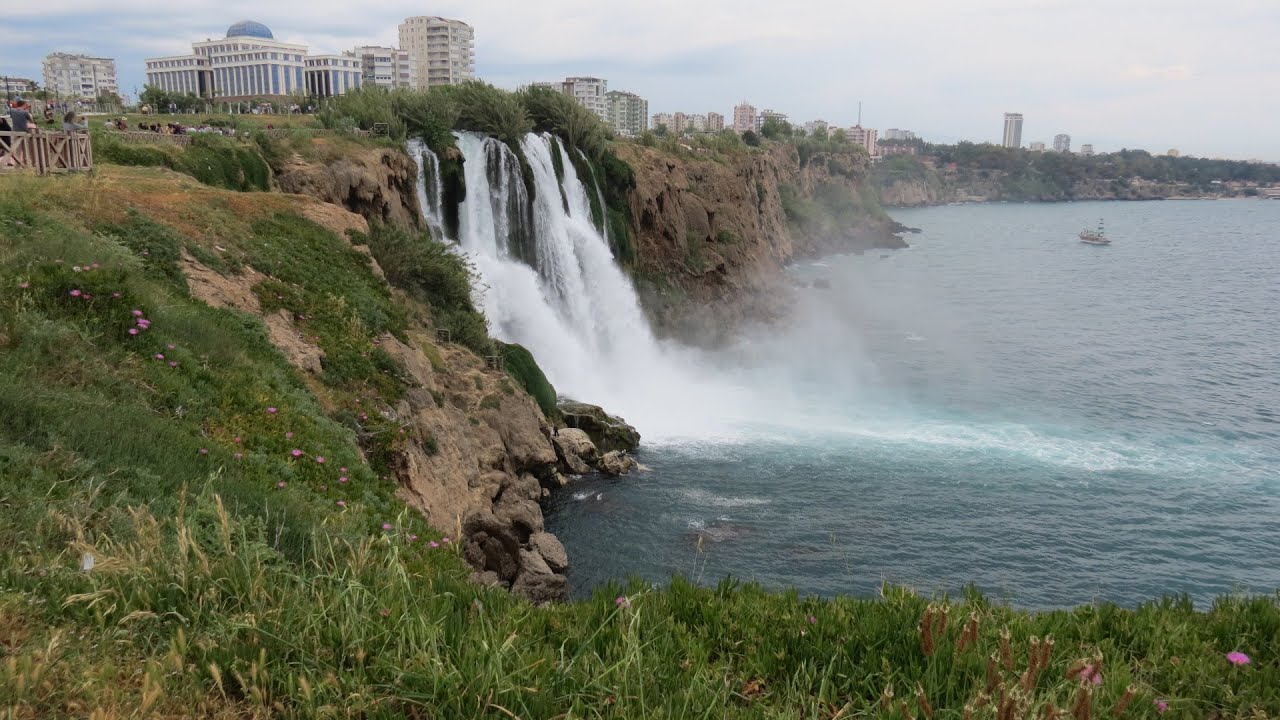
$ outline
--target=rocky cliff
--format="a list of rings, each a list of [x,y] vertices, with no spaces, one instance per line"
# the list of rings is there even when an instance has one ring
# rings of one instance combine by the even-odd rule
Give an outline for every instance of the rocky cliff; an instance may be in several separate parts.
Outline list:
[[[614,152],[635,171],[635,188],[630,192],[631,224],[636,240],[635,276],[646,308],[659,331],[694,342],[715,344],[743,320],[776,317],[788,300],[783,267],[796,259],[821,253],[904,245],[891,233],[891,222],[867,192],[867,158],[853,154],[816,154],[803,158],[792,144],[776,144],[726,157],[681,156],[633,143],[616,143]]]
[[[936,169],[923,166],[906,179],[889,173],[875,175],[875,184],[882,207],[915,207],[962,202],[1048,202],[1102,200],[1152,200],[1181,197],[1197,197],[1200,192],[1185,184],[1155,182],[1138,179],[1122,180],[1083,179],[1074,181],[1064,188],[1023,177],[1015,177],[1004,171],[964,168]]]
[[[418,224],[419,213],[415,187],[417,167],[405,153],[392,148],[350,148],[326,158],[323,162],[307,162],[296,155],[276,172],[275,181],[281,191],[311,196],[345,208],[370,220],[411,225]]]

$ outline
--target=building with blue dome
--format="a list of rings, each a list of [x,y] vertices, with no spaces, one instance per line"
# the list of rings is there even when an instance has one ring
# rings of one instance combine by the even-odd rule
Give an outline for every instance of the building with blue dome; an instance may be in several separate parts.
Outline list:
[[[266,25],[252,20],[243,20],[230,25],[223,39],[212,39],[194,43],[192,55],[147,59],[147,83],[170,92],[194,94],[215,101],[243,101],[261,98],[268,100],[307,95],[305,75],[307,67],[308,46],[278,41]],[[357,65],[349,69],[358,85],[359,69]]]
[[[274,39],[274,36],[268,27],[255,21],[247,20],[243,20],[232,25],[227,29],[226,38],[245,37],[253,37],[263,39]]]

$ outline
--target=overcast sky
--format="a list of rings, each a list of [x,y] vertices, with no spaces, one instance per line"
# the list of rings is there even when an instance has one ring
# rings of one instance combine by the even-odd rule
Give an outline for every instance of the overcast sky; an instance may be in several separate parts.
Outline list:
[[[131,94],[144,83],[144,57],[190,53],[190,42],[221,37],[232,22],[253,18],[270,26],[278,39],[308,43],[314,52],[333,52],[364,44],[396,44],[396,24],[408,15],[433,14],[465,20],[475,27],[478,75],[502,88],[575,74],[606,77],[611,89],[631,90],[649,99],[651,112],[730,112],[740,99],[788,113],[793,120],[823,119],[836,125],[853,125],[861,99],[865,127],[911,129],[931,141],[999,141],[1004,111],[1024,113],[1023,144],[1068,132],[1075,147],[1090,142],[1100,151],[1139,147],[1158,152],[1173,148],[1196,155],[1280,160],[1280,51],[1280,0],[860,0],[777,2],[754,0],[650,0],[646,2],[602,0],[418,0],[271,2],[240,0],[41,0],[6,4],[0,26],[0,74],[40,78],[40,61],[50,51],[84,52],[117,58],[123,93]]]

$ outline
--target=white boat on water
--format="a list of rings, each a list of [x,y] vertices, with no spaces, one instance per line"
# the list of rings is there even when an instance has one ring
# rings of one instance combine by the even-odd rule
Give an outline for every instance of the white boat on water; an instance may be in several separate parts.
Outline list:
[[[1079,237],[1082,243],[1094,245],[1111,245],[1111,239],[1107,237],[1103,226],[1103,222],[1101,219],[1096,230],[1084,229],[1079,233]]]

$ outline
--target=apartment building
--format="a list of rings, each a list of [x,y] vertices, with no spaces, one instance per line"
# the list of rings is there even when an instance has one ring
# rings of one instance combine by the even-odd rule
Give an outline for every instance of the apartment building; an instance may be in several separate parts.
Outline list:
[[[362,46],[354,49],[352,53],[360,62],[362,86],[371,86],[392,89],[413,87],[413,78],[416,66],[413,56],[408,50],[382,46]]]
[[[56,52],[48,54],[43,62],[44,89],[57,98],[95,100],[103,94],[119,95],[119,91],[115,60],[110,58],[91,57],[84,55]]]
[[[606,92],[606,122],[614,132],[621,136],[628,137],[636,137],[642,134],[648,127],[648,101],[633,93],[617,90]]]
[[[416,16],[408,18],[398,26],[400,48],[410,54],[414,66],[411,72],[413,88],[423,89],[443,85],[457,84],[475,79],[474,29],[463,21],[433,16]]]
[[[735,106],[733,112],[733,130],[739,134],[742,134],[748,131],[754,131],[757,127],[757,112],[756,108],[745,100],[743,102]]]

